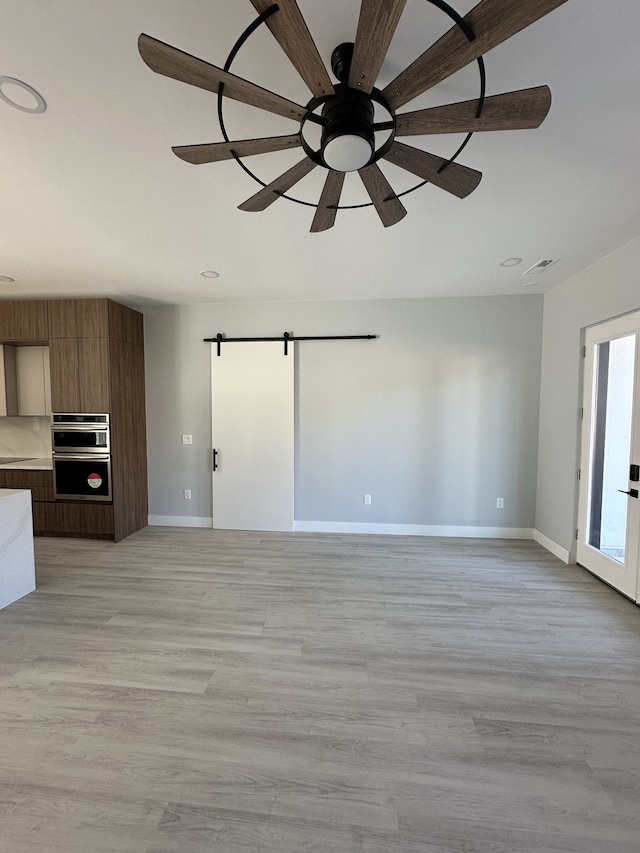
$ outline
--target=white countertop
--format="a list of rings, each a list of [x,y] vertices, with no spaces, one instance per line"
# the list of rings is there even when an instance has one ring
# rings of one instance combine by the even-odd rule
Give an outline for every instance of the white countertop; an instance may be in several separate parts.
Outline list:
[[[0,470],[53,470],[52,457],[45,457],[43,458],[35,458],[12,462],[5,463],[0,465]]]

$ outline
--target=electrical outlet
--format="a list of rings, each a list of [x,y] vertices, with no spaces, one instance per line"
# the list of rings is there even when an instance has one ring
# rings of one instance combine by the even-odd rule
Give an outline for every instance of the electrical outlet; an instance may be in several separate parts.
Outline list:
[[[185,445],[192,445],[193,443],[192,435],[182,435],[182,444]]]
[[[501,509],[505,508],[504,507],[504,499],[502,498],[497,498],[496,503],[496,508]]]
[[[364,505],[371,505],[372,501],[371,496],[370,494],[364,494],[363,499]]]
[[[184,499],[187,500],[191,500],[192,496],[192,493],[190,489],[185,489],[184,492]]]

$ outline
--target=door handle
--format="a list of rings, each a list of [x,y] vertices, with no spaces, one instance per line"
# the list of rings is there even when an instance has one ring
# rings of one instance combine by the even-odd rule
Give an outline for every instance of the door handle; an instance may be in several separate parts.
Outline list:
[[[622,490],[618,490],[618,492],[625,494],[629,496],[637,499],[639,495],[639,493],[638,489],[631,489],[627,491]]]
[[[212,452],[212,471],[216,471],[218,466],[217,461],[217,455],[218,453],[216,449],[214,448]]]

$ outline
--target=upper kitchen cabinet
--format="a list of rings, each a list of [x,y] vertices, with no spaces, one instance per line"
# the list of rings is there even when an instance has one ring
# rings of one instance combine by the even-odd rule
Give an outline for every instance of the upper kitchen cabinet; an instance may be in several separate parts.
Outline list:
[[[64,299],[48,301],[48,338],[68,339],[73,338],[103,338],[109,336],[109,299]]]
[[[73,412],[106,413],[111,412],[113,402],[109,378],[110,366],[109,340],[116,340],[142,348],[144,344],[143,319],[141,314],[109,299],[50,300],[48,304],[50,360],[51,366],[51,404],[54,412]]]
[[[79,412],[108,413],[112,411],[112,401],[110,397],[110,378],[109,339],[104,337],[98,338],[78,338],[79,356],[79,382],[80,404]]]
[[[143,319],[141,314],[109,299],[79,299],[51,300],[48,304],[49,329],[48,339],[93,338],[109,338],[140,346],[144,346]]]
[[[48,306],[48,301],[1,301],[0,306],[0,343],[16,343],[35,342],[46,343],[49,337]]]
[[[51,406],[53,412],[80,412],[79,371],[78,338],[65,339],[51,338],[49,342],[51,388]]]
[[[112,339],[121,341],[135,346],[144,347],[143,315],[121,304],[108,299],[109,333]]]
[[[111,409],[109,381],[109,357],[108,338],[51,338],[49,344],[51,387],[51,407],[54,412],[108,413]]]

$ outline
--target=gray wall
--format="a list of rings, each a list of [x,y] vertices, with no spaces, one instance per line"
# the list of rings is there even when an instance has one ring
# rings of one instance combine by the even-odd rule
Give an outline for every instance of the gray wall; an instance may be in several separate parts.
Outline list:
[[[578,488],[577,473],[579,454],[579,425],[578,412],[581,404],[582,346],[583,331],[585,327],[640,308],[640,237],[602,259],[588,269],[549,291],[544,299],[543,345],[537,490],[536,529],[573,554],[575,546],[574,537]]]
[[[534,523],[542,316],[542,296],[306,303],[226,304],[145,309],[151,516],[211,517],[210,448],[210,348],[201,340],[222,331],[228,336],[278,335],[286,330],[302,335],[379,334],[378,341],[297,343],[296,408],[296,520],[532,528]],[[193,446],[180,445],[181,433],[193,434]],[[183,488],[192,489],[193,501],[183,500]],[[363,506],[363,493],[372,494],[372,506]],[[496,497],[504,497],[505,509],[496,510]]]

